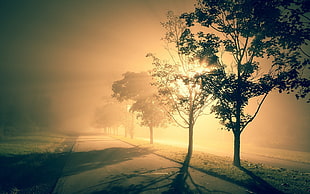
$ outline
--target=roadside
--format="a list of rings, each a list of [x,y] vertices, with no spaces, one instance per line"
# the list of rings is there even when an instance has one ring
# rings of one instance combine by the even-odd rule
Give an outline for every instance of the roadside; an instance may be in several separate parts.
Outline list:
[[[310,173],[310,152],[306,152],[293,150],[288,150],[276,148],[263,147],[255,145],[249,144],[243,144],[241,151],[241,159],[254,163],[260,163],[276,167],[289,169],[293,170],[297,170],[306,173]],[[208,142],[208,144],[202,144],[201,142],[194,145],[194,150],[199,152],[203,152],[219,156],[233,158],[233,149],[232,145],[226,142],[221,142],[221,144],[217,144],[214,142]],[[158,144],[168,145],[176,147],[187,148],[187,144],[183,142],[164,140],[157,140],[157,139],[153,141]],[[134,139],[146,141],[144,142],[148,142],[150,140],[147,138],[140,138],[138,137]]]
[[[53,189],[57,180],[61,174],[64,165],[69,153],[72,148],[75,141],[76,137],[71,137],[60,135],[50,136],[42,134],[40,135],[32,135],[28,134],[28,135],[9,137],[1,141],[0,158],[0,193],[12,194],[19,193],[50,193]]]
[[[310,181],[310,174],[306,172],[267,165],[266,164],[242,161],[242,170],[233,166],[231,157],[219,156],[203,152],[195,151],[192,158],[191,163],[192,167],[200,170],[210,175],[216,176],[234,183],[238,184],[258,193],[266,193],[271,188],[272,188],[285,193],[310,193],[310,189],[309,185]],[[127,142],[138,147],[152,150],[154,153],[178,162],[182,162],[186,153],[186,148],[157,144],[150,145],[148,141],[144,141],[140,140],[121,137],[116,137],[123,141]]]

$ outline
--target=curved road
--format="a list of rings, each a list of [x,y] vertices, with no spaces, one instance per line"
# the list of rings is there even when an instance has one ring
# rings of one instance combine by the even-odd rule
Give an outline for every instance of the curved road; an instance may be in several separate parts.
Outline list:
[[[181,165],[153,154],[148,150],[135,147],[108,136],[82,136],[78,138],[72,152],[64,168],[62,177],[59,179],[53,192],[55,194],[86,193],[174,193],[174,188],[172,186]],[[239,186],[212,176],[207,175],[196,170],[190,169],[192,180],[184,183],[190,191],[205,193],[239,193],[237,194],[250,193],[244,188]]]

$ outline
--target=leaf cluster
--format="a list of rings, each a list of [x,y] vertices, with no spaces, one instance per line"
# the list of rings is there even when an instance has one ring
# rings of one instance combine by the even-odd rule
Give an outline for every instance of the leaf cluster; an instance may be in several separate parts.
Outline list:
[[[309,42],[309,4],[307,1],[285,0],[242,0],[238,1],[228,0],[198,0],[195,10],[190,13],[185,13],[180,16],[185,20],[188,29],[185,29],[179,44],[182,54],[191,54],[198,58],[208,58],[207,62],[210,64],[217,63],[217,68],[213,73],[202,76],[202,83],[204,92],[211,94],[216,102],[212,110],[221,121],[227,130],[234,130],[236,127],[238,113],[241,118],[240,123],[241,131],[252,121],[257,114],[268,93],[275,89],[281,92],[294,92],[297,98],[305,98],[309,92],[310,88],[309,75],[304,71],[309,70],[309,56],[303,49],[305,45]],[[263,96],[254,115],[249,115],[244,112],[244,109],[248,104],[249,99],[259,96]],[[232,61],[231,70],[228,69],[229,65],[224,63],[221,58],[223,52],[228,53],[232,56]],[[189,30],[195,26],[199,26],[205,30],[194,34]],[[259,62],[263,58],[267,58],[271,63],[270,67]],[[259,73],[261,69],[269,69],[263,73]],[[238,105],[241,110],[240,114],[238,111]]]

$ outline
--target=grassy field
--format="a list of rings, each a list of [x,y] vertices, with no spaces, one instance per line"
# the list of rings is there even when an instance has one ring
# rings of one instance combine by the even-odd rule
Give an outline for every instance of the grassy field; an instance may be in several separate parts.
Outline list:
[[[58,134],[44,133],[37,133],[35,134],[26,134],[15,136],[2,137],[0,141],[0,193],[5,193],[9,194],[18,193],[50,193],[62,171],[66,158],[74,142],[74,137],[70,137]]]
[[[191,160],[191,166],[200,170],[206,173],[229,181],[245,187],[257,193],[271,193],[275,192],[284,193],[310,193],[310,174],[293,170],[268,166],[267,165],[251,163],[247,161],[242,161],[242,170],[232,165],[232,158],[214,155],[203,152],[195,151]],[[114,137],[121,140],[142,148],[147,148],[153,151],[154,153],[177,162],[183,162],[186,153],[186,149],[162,144],[158,144],[156,143],[152,145],[146,141],[121,137]]]

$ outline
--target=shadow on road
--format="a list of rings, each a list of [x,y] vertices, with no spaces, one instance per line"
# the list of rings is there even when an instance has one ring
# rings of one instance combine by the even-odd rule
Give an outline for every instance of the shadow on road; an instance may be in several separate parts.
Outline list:
[[[182,168],[174,167],[169,167],[165,168],[159,168],[159,169],[135,171],[126,174],[116,175],[111,176],[101,183],[85,189],[84,191],[78,191],[82,193],[95,188],[102,188],[91,194],[99,194],[103,193],[116,194],[124,193],[128,194],[139,193],[159,193],[168,194],[175,193],[180,194],[203,193],[212,193],[210,192],[227,193],[219,190],[211,190],[207,188],[196,183],[191,176],[190,172],[187,172],[185,176],[182,173]]]
[[[284,193],[280,191],[275,188],[267,182],[260,177],[254,174],[254,173],[247,169],[243,167],[239,167],[240,171],[241,170],[251,177],[253,182],[252,181],[251,185],[248,185],[249,188],[257,193],[268,194],[282,194]]]
[[[82,173],[82,172],[92,170],[103,167],[107,165],[115,164],[129,160],[133,159],[135,157],[144,156],[142,155],[150,154],[150,151],[146,149],[142,149],[137,147],[127,148],[120,148],[116,147],[114,148],[109,148],[102,150],[98,150],[86,152],[73,152],[70,157],[70,159],[67,166],[65,172],[64,170],[64,175],[67,176]]]
[[[192,177],[191,173],[190,173],[188,168],[184,168],[184,164],[180,169],[173,181],[170,185],[169,189],[165,192],[162,193],[167,194],[174,193],[183,194],[202,193],[226,193],[225,191],[209,189],[204,186],[197,184]]]
[[[131,193],[144,193],[142,192],[160,193],[164,190],[167,190],[171,184],[173,178],[177,173],[176,167],[168,167],[166,168],[159,168],[159,169],[135,171],[131,173],[116,175],[109,177],[108,180],[104,181],[99,185],[95,185],[94,187],[99,187],[104,188],[96,192],[93,192],[93,194],[110,193],[108,194]],[[87,190],[91,188],[87,188]]]

